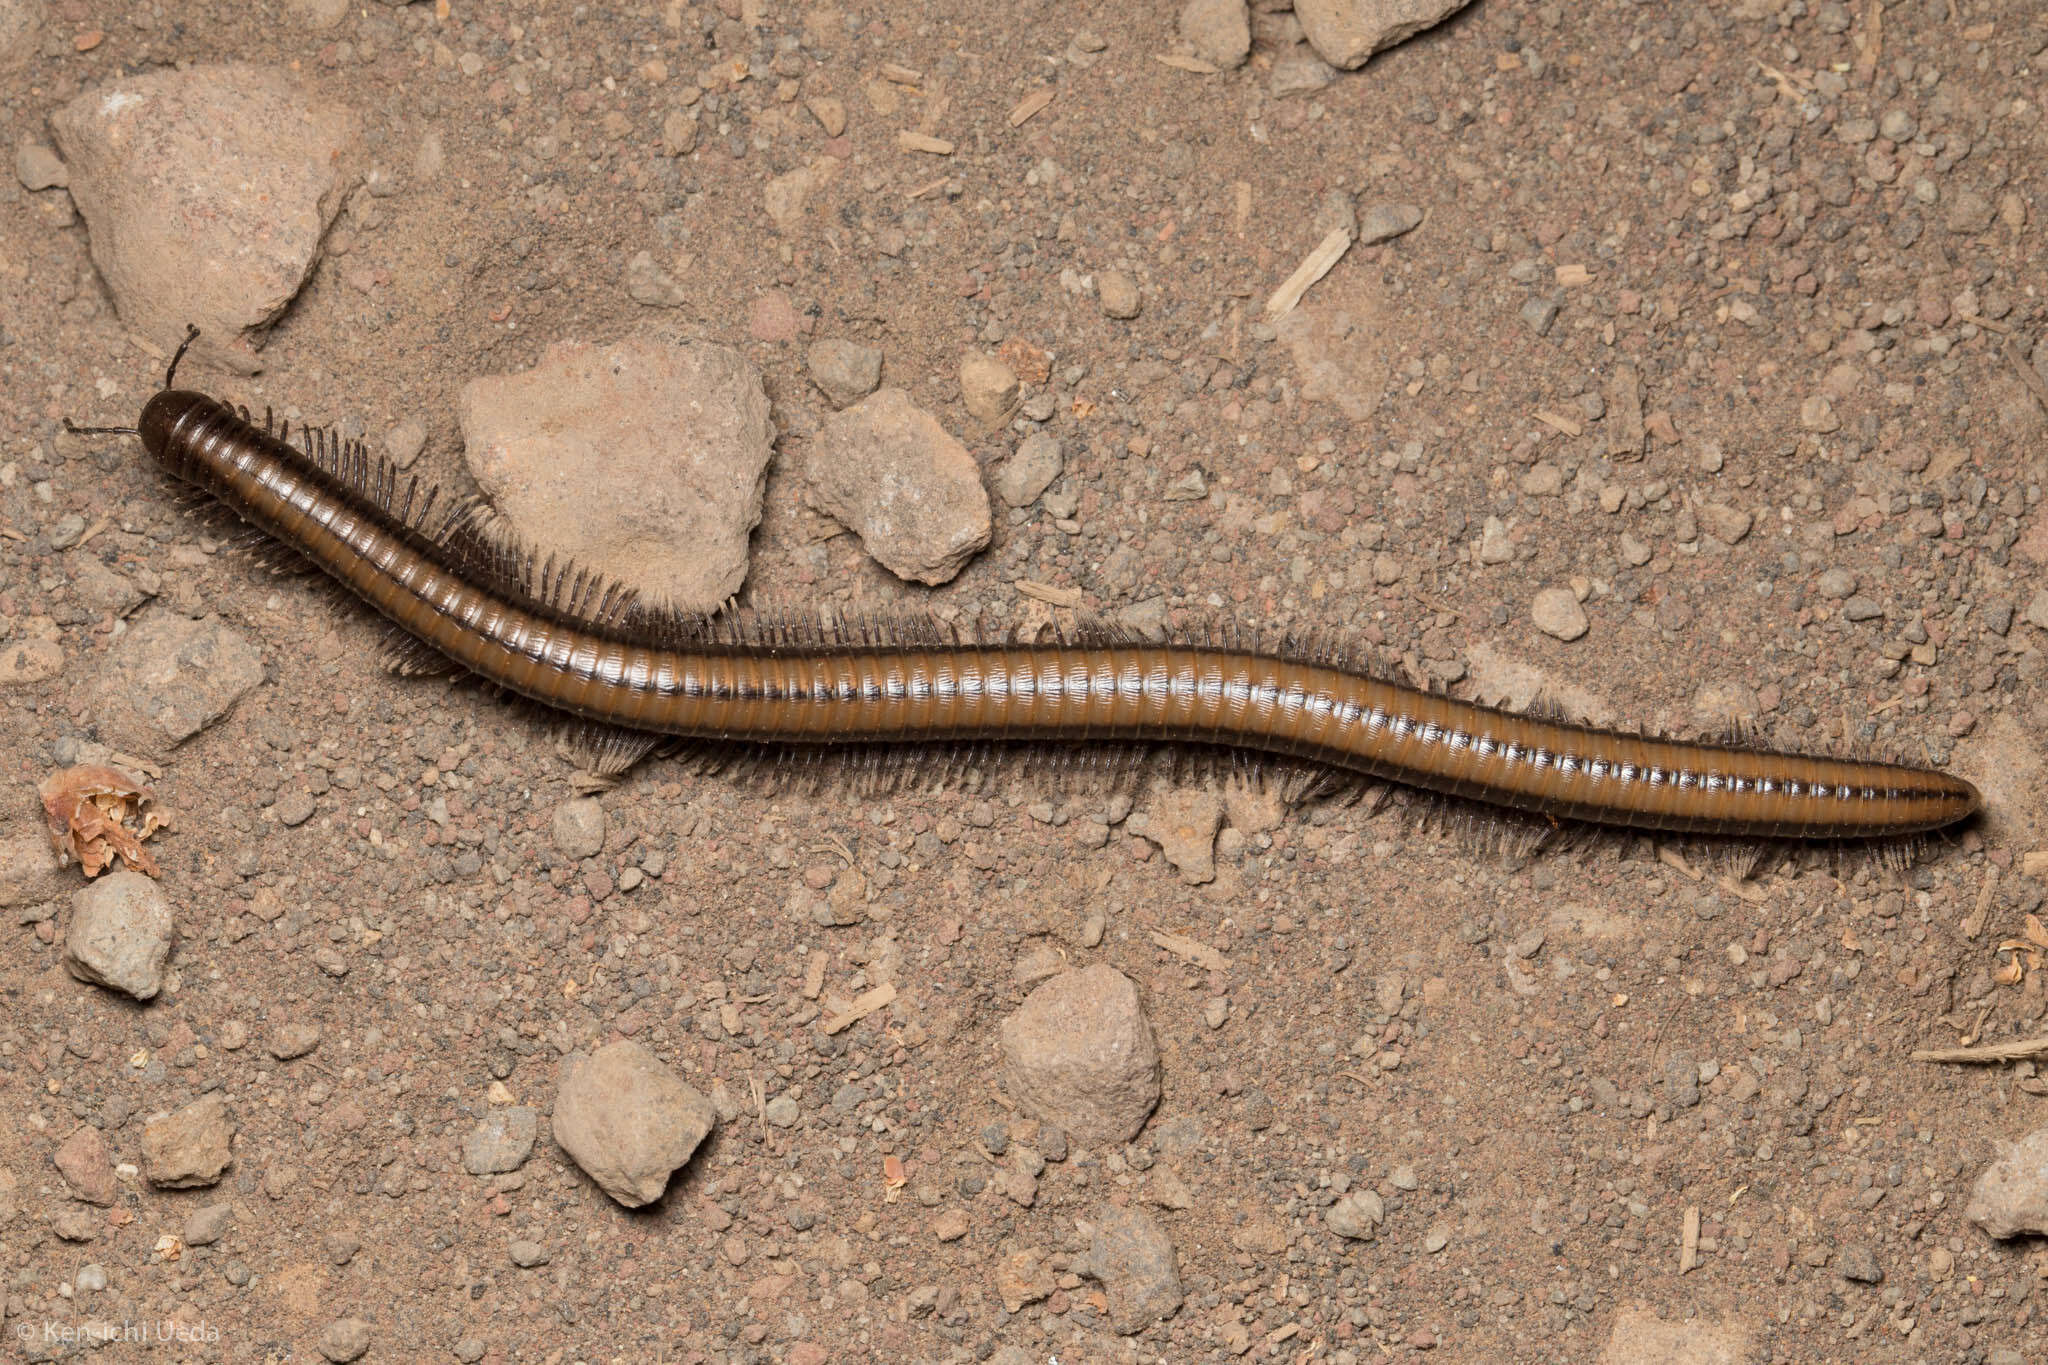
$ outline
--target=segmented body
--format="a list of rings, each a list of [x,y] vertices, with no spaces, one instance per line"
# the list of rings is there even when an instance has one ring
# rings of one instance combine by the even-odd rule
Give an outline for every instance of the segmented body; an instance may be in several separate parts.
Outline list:
[[[486,581],[437,549],[418,521],[208,396],[168,389],[153,397],[138,426],[152,456],[321,568],[408,634],[468,671],[554,709],[592,722],[673,736],[813,745],[918,741],[1152,741],[1229,747],[1290,756],[1454,797],[1563,820],[1687,834],[1829,839],[1915,834],[1953,824],[1975,810],[1979,795],[1968,782],[1932,769],[1640,737],[1519,715],[1406,687],[1319,659],[1199,644],[978,645],[941,641],[849,644],[670,632],[664,640],[565,612]]]

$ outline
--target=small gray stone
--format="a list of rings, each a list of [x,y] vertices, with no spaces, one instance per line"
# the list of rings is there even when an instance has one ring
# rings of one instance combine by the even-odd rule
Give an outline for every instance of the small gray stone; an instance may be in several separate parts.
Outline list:
[[[478,1176],[516,1171],[525,1163],[534,1148],[538,1131],[538,1113],[529,1106],[509,1106],[489,1111],[480,1118],[465,1140],[462,1157],[465,1170]]]
[[[107,1287],[109,1281],[104,1267],[96,1263],[90,1263],[80,1268],[74,1279],[75,1288],[80,1292],[93,1293],[104,1291]]]
[[[345,1365],[363,1356],[368,1350],[371,1343],[371,1330],[368,1322],[355,1318],[341,1318],[329,1323],[319,1338],[318,1347],[324,1357],[335,1365]]]
[[[1103,272],[1097,283],[1098,296],[1102,310],[1106,316],[1117,319],[1131,319],[1137,317],[1141,309],[1142,299],[1138,285],[1127,273],[1111,270]]]
[[[175,933],[174,912],[155,881],[139,873],[123,869],[109,872],[74,895],[72,916],[67,934],[64,965],[74,977],[145,1001],[157,996],[162,984],[162,971],[172,949]]]
[[[476,1365],[488,1352],[488,1344],[480,1338],[466,1337],[457,1341],[451,1350],[461,1365]]]
[[[1575,594],[1570,589],[1553,587],[1542,590],[1535,596],[1531,613],[1534,624],[1545,633],[1564,641],[1578,640],[1589,630],[1589,621]]]
[[[1278,57],[1274,63],[1268,85],[1269,94],[1276,100],[1324,89],[1336,79],[1337,71],[1306,44],[1297,44],[1294,48]]]
[[[508,1256],[514,1265],[523,1268],[533,1268],[547,1264],[551,1258],[543,1243],[525,1239],[515,1239],[508,1242],[507,1247]]]
[[[232,1227],[234,1220],[234,1207],[227,1202],[200,1207],[188,1214],[182,1226],[181,1239],[187,1246],[207,1246],[217,1243]]]
[[[764,1105],[763,1117],[770,1126],[781,1128],[789,1128],[796,1125],[800,1117],[800,1110],[797,1102],[786,1093],[775,1096]]]
[[[1133,1335],[1175,1314],[1184,1298],[1171,1237],[1155,1217],[1142,1211],[1106,1203],[1097,1206],[1092,1217],[1093,1229],[1088,1258],[1088,1272],[1103,1285],[1112,1327],[1120,1334]]]
[[[996,490],[1006,503],[1013,507],[1025,507],[1037,499],[1062,473],[1064,466],[1062,447],[1058,438],[1041,431],[1027,436],[997,470],[993,479]]]
[[[1841,1248],[1837,1258],[1837,1268],[1844,1279],[1857,1283],[1874,1284],[1881,1283],[1885,1277],[1872,1247],[1863,1243],[1851,1243]]]
[[[607,1194],[625,1207],[639,1207],[661,1197],[672,1172],[686,1163],[717,1122],[712,1100],[682,1082],[645,1048],[629,1040],[619,1040],[588,1056],[573,1052],[563,1059],[552,1125],[556,1141]]]
[[[556,810],[553,820],[553,839],[556,849],[565,857],[577,860],[594,856],[602,850],[606,832],[605,814],[601,803],[591,796],[564,801]]]
[[[642,250],[630,258],[622,275],[628,297],[643,306],[655,308],[678,308],[689,302],[690,296],[688,289],[655,261],[650,251]]]
[[[1679,1051],[1671,1055],[1664,1067],[1663,1087],[1666,1100],[1676,1109],[1696,1107],[1701,1101],[1697,1061],[1691,1052]]]
[[[1885,112],[1879,124],[1879,132],[1887,139],[1898,144],[1909,142],[1914,138],[1918,130],[1916,121],[1910,112],[1903,108],[1895,107]]]
[[[1820,595],[1831,600],[1839,601],[1851,597],[1859,583],[1855,573],[1839,567],[1826,570],[1817,581],[1816,588]]]
[[[292,790],[280,795],[272,809],[272,813],[280,825],[287,827],[296,827],[306,822],[316,812],[316,803],[311,795],[302,790]]]
[[[1880,603],[1866,596],[1858,595],[1849,598],[1842,607],[1842,614],[1845,619],[1852,622],[1859,622],[1883,618],[1884,610]]]
[[[1406,234],[1419,225],[1424,217],[1424,211],[1417,205],[1381,202],[1371,205],[1360,214],[1357,241],[1360,246],[1374,245]]]
[[[1356,1189],[1343,1196],[1325,1212],[1325,1224],[1335,1235],[1352,1240],[1368,1240],[1374,1238],[1386,1217],[1384,1202],[1377,1193],[1369,1189]]]
[[[807,364],[813,380],[836,408],[844,408],[873,393],[880,384],[884,358],[881,349],[838,338],[825,338],[812,343],[807,352]]]
[[[1547,336],[1560,312],[1560,305],[1553,299],[1538,296],[1530,298],[1523,304],[1519,314],[1522,321],[1538,336]]]

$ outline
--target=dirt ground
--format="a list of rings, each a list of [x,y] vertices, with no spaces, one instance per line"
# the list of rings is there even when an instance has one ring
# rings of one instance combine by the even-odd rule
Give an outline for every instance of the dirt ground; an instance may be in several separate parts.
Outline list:
[[[928,604],[1042,620],[1049,596],[1101,613],[1343,629],[1462,695],[1553,693],[1622,722],[1699,733],[1735,717],[1781,747],[1892,752],[1979,780],[1990,816],[1907,871],[1770,861],[1747,882],[1634,843],[1516,865],[1362,804],[1235,816],[1194,884],[1100,796],[1020,785],[983,793],[778,794],[649,762],[605,794],[603,851],[570,859],[554,835],[574,774],[538,725],[477,690],[380,673],[373,622],[222,552],[128,444],[59,441],[58,417],[129,418],[161,368],[122,328],[60,191],[0,191],[0,643],[55,639],[61,676],[0,691],[5,834],[38,829],[33,784],[107,723],[84,699],[120,632],[210,612],[260,651],[264,681],[161,762],[163,879],[180,934],[161,995],[143,1005],[72,978],[61,963],[71,890],[9,910],[0,965],[0,1248],[10,1352],[89,1354],[45,1332],[100,1321],[183,1323],[201,1345],[108,1345],[99,1359],[334,1357],[337,1318],[366,1324],[369,1360],[774,1362],[1231,1360],[1996,1361],[2040,1360],[2041,1243],[1995,1243],[1962,1215],[1983,1164],[2045,1119],[2033,1069],[1928,1066],[1910,1050],[2039,1034],[2046,997],[2019,940],[2048,883],[2041,818],[2048,525],[2040,506],[2048,384],[2027,357],[2041,327],[2044,12],[1978,0],[1478,5],[1315,88],[1284,14],[1259,13],[1249,65],[1187,70],[1170,6],[724,4],[114,5],[52,0],[50,51],[0,90],[4,141],[46,143],[48,114],[96,83],[174,61],[271,63],[360,112],[379,193],[356,202],[252,378],[198,377],[236,400],[382,431],[418,417],[432,470],[460,478],[454,396],[470,377],[530,366],[550,339],[612,340],[657,321],[743,348],[763,372],[782,434],[744,596],[751,603]],[[815,337],[860,340],[989,467],[1017,444],[961,407],[960,359],[975,350],[1046,366],[1017,422],[1063,441],[1054,507],[998,508],[995,544],[937,591],[898,583],[808,511],[795,455],[831,410],[803,368]],[[463,1144],[491,1111],[552,1104],[559,1057],[632,1036],[723,1107],[720,1126],[653,1207],[620,1209],[546,1135],[516,1172],[471,1175]],[[1136,981],[1163,1060],[1163,1099],[1134,1143],[1090,1148],[1019,1117],[996,1082],[997,1026],[1050,967],[1096,962]],[[1171,1234],[1185,1301],[1135,1336],[1114,1331],[1076,1224],[1106,1199],[1147,1209]],[[137,1175],[146,1120],[216,1092],[234,1115],[233,1162],[215,1187],[164,1191]],[[1413,232],[1349,252],[1277,329],[1262,307],[1335,222],[1389,203],[1424,211]],[[76,1199],[52,1156],[84,1124],[117,1166],[109,1203]],[[87,560],[155,591],[122,625],[78,587]],[[676,309],[635,301],[627,267],[643,251],[685,289]],[[1369,1189],[1385,1209],[1372,1237],[1337,1235],[1328,1209]],[[767,185],[829,159],[797,214],[771,222]],[[833,1034],[828,1009],[888,982],[896,1004]],[[1561,587],[1581,604],[1583,635],[1539,625],[1537,594]],[[1139,285],[1137,316],[1109,317],[1096,284],[1114,270]],[[1004,1279],[1032,1252],[1050,1281],[1011,1312]],[[185,1244],[195,1208],[233,1205],[218,1241]],[[1014,1149],[1060,1158],[1016,1182]],[[807,104],[842,102],[837,138]]]

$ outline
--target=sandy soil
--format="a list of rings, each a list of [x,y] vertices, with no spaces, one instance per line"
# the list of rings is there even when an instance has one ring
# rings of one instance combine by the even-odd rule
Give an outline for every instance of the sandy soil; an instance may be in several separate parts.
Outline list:
[[[1386,812],[1325,804],[1275,819],[1240,801],[1195,884],[1101,797],[1034,787],[879,798],[763,791],[649,762],[605,795],[603,851],[570,859],[554,834],[574,773],[537,724],[476,690],[379,673],[376,627],[303,580],[266,578],[185,516],[131,445],[58,440],[58,417],[132,415],[161,368],[116,317],[61,192],[0,186],[0,645],[54,639],[62,673],[0,692],[5,835],[36,830],[33,782],[107,733],[92,687],[123,630],[210,613],[260,651],[264,681],[160,764],[175,829],[154,839],[181,939],[158,998],[138,1005],[64,971],[69,888],[10,910],[0,968],[0,1243],[10,1351],[65,1357],[45,1325],[177,1322],[213,1336],[192,1354],[255,1362],[346,1355],[358,1319],[372,1360],[739,1361],[1457,1360],[2014,1361],[2038,1356],[2041,1245],[1991,1242],[1961,1211],[1993,1147],[2043,1122],[2033,1072],[1912,1064],[1910,1049],[2040,1033],[2040,980],[1993,980],[2040,902],[2044,381],[2025,357],[2041,324],[2040,17],[1988,3],[1479,6],[1317,89],[1273,97],[1303,70],[1286,15],[1259,15],[1252,62],[1216,75],[1183,69],[1169,7],[447,4],[110,6],[55,0],[52,50],[0,89],[10,150],[81,90],[159,62],[279,64],[360,113],[380,192],[355,200],[253,379],[202,376],[236,400],[382,432],[410,416],[427,426],[426,468],[460,478],[455,395],[470,377],[530,366],[550,339],[611,340],[657,321],[743,348],[763,372],[782,434],[745,596],[756,603],[934,604],[1028,621],[1068,589],[1090,610],[1342,629],[1464,694],[1552,692],[1625,722],[1697,732],[1738,717],[1777,745],[1891,751],[1975,776],[1992,814],[1909,872],[1771,864],[1741,884],[1638,844],[1511,865]],[[1060,505],[998,510],[995,544],[942,590],[901,585],[807,510],[797,455],[831,409],[803,371],[814,337],[858,339],[988,467],[1020,438],[981,430],[960,404],[962,354],[1051,352],[1033,419],[1064,442]],[[631,1035],[724,1109],[721,1125],[655,1206],[616,1207],[546,1135],[515,1173],[469,1174],[462,1147],[485,1114],[552,1103],[560,1055]],[[1088,1147],[1018,1116],[995,1081],[998,1025],[1048,969],[1101,962],[1137,981],[1163,1061],[1163,1100],[1134,1143]],[[1114,1331],[1077,1226],[1107,1200],[1148,1210],[1172,1236],[1185,1303],[1135,1336]],[[148,1119],[217,1091],[234,1117],[233,1162],[214,1187],[164,1191],[137,1174]],[[1387,203],[1425,211],[1414,232],[1348,253],[1277,332],[1260,309],[1336,220]],[[117,1166],[106,1204],[77,1199],[52,1155],[84,1124]],[[81,586],[88,559],[156,592],[123,623]],[[777,227],[768,182],[824,157],[834,173]],[[642,251],[685,288],[679,308],[636,303],[626,267]],[[1368,1189],[1386,1212],[1369,1240],[1335,1234],[1327,1210]],[[1538,625],[1537,594],[1564,588],[1589,623],[1571,642]],[[1016,1253],[1036,1251],[1052,1292],[1006,1311]],[[887,982],[896,1004],[833,1034],[828,1008]],[[1140,287],[1137,317],[1107,317],[1095,284],[1117,270]],[[218,1241],[188,1245],[193,1210],[233,1205]],[[671,156],[663,122],[695,110],[695,147]],[[842,101],[838,138],[805,106]]]

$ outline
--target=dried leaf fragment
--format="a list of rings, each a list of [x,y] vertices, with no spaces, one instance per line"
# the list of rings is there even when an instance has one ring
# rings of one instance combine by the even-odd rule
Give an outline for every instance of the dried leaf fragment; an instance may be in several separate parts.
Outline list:
[[[153,809],[154,793],[130,775],[112,767],[88,764],[69,767],[50,774],[38,786],[52,844],[62,862],[75,857],[88,877],[96,876],[119,858],[126,865],[151,877],[160,876],[160,867],[142,845],[157,829],[169,827],[165,814]]]

